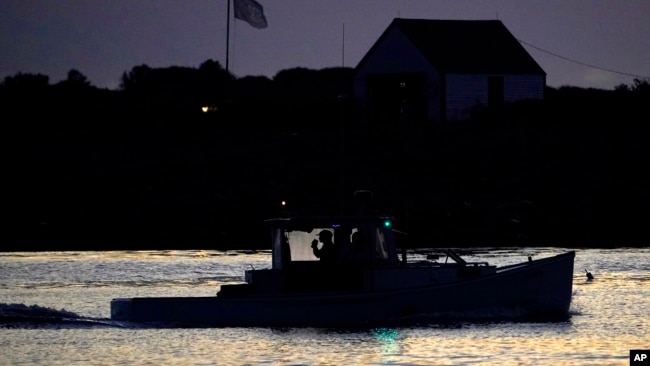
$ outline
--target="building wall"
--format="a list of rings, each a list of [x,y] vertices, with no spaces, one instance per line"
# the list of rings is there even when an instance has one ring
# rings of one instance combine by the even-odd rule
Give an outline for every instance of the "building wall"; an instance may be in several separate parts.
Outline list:
[[[488,104],[488,78],[496,75],[490,74],[475,74],[467,75],[451,74],[446,76],[446,119],[450,121],[457,120],[461,120],[469,118],[473,109],[477,107],[486,107]],[[509,103],[521,100],[530,99],[542,99],[544,95],[545,79],[545,75],[501,75],[504,80],[504,92],[503,99],[505,103]]]
[[[545,75],[508,75],[505,79],[505,99],[506,103],[527,99],[544,99],[544,91],[546,84],[546,80]]]
[[[469,118],[472,110],[478,106],[486,107],[488,103],[488,78],[495,76],[503,76],[503,103],[509,103],[525,99],[542,99],[544,95],[545,81],[545,75],[505,75],[483,74],[451,74],[443,75],[437,71],[398,28],[393,28],[374,47],[355,71],[354,88],[354,95],[360,106],[366,113],[365,118],[372,120],[373,100],[373,91],[368,89],[369,79],[378,74],[391,75],[422,73],[426,74],[425,91],[427,105],[426,119],[431,120],[461,120]],[[444,92],[440,89],[445,88]]]
[[[410,42],[399,29],[393,29],[369,53],[363,63],[355,70],[354,89],[354,95],[363,111],[372,111],[372,90],[368,90],[368,78],[376,74],[411,74],[421,72],[426,73],[426,80],[425,84],[427,104],[427,119],[436,119],[440,117],[441,109],[440,76],[427,60]],[[365,116],[372,119],[370,115]]]

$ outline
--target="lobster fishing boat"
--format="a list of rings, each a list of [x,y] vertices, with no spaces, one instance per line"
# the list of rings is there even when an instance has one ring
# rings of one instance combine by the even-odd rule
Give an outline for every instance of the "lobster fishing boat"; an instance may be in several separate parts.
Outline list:
[[[525,260],[520,263],[498,267],[485,262],[469,262],[453,250],[444,250],[442,257],[408,262],[405,249],[398,245],[391,217],[381,216],[356,215],[329,217],[283,217],[266,221],[271,227],[271,262],[268,268],[245,270],[245,283],[222,285],[214,297],[160,297],[116,298],[111,301],[111,316],[112,320],[205,327],[341,327],[374,326],[443,321],[454,319],[482,320],[487,319],[537,320],[567,319],[571,301],[575,251],[571,251],[546,258]],[[323,245],[333,245],[333,250],[327,256]]]

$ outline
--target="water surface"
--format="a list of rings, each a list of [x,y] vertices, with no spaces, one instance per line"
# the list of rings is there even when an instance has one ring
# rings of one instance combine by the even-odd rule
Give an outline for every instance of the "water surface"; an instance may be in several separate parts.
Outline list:
[[[569,321],[544,323],[488,322],[478,323],[464,322],[392,328],[348,329],[293,328],[281,329],[255,328],[159,328],[110,320],[110,299],[117,297],[153,296],[212,296],[225,284],[242,282],[244,269],[270,267],[270,252],[157,251],[0,253],[0,365],[228,365],[349,365],[353,364],[434,365],[629,365],[629,349],[650,349],[650,248],[623,248],[618,249],[577,249],[571,315]],[[550,256],[567,250],[562,248],[475,248],[465,258],[471,261],[486,261],[499,265]],[[590,271],[596,278],[588,282],[585,270]],[[410,258],[414,260],[423,253],[411,253]]]

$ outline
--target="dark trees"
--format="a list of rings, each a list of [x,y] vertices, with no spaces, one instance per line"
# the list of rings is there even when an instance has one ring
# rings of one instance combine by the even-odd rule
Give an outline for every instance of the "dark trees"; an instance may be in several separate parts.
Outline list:
[[[337,213],[340,197],[348,198],[355,189],[373,189],[384,212],[396,215],[418,245],[456,246],[465,245],[633,245],[647,241],[644,210],[650,203],[650,184],[644,169],[650,156],[647,146],[648,80],[635,80],[635,84],[610,91],[570,87],[548,88],[545,100],[507,105],[499,115],[484,115],[468,121],[414,126],[393,126],[391,130],[359,125],[352,95],[352,68],[284,69],[272,79],[262,76],[233,77],[218,62],[209,60],[195,68],[180,67],[154,68],[142,64],[123,74],[120,90],[97,89],[78,70],[70,70],[67,80],[51,85],[46,75],[16,74],[0,84],[0,110],[3,114],[1,155],[5,160],[3,200],[3,242],[12,249],[215,248],[265,246],[263,219],[278,213],[280,200],[287,199],[290,213]],[[210,113],[200,112],[203,105],[215,106]]]

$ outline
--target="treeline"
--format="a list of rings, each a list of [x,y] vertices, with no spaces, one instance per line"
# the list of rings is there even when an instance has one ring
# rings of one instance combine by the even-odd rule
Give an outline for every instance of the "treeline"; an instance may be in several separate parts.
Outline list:
[[[254,128],[270,132],[312,126],[322,122],[330,122],[333,117],[340,118],[341,100],[348,101],[352,91],[352,68],[330,68],[314,70],[299,67],[280,71],[271,79],[264,76],[249,76],[238,78],[226,71],[218,61],[208,60],[197,68],[183,67],[152,68],[146,65],[137,66],[122,75],[119,88],[115,90],[102,89],[93,86],[82,73],[74,69],[69,71],[67,79],[51,85],[48,76],[40,74],[18,74],[6,77],[0,85],[0,92],[2,112],[6,115],[19,115],[23,118],[34,118],[32,122],[64,128],[77,124],[92,128],[100,126],[109,128],[125,126],[131,128],[150,127],[170,125],[176,128],[189,124],[209,123],[227,131],[250,131]],[[64,119],[53,124],[46,122],[58,117]],[[11,126],[20,129],[24,123],[15,123]]]
[[[643,79],[611,90],[584,89],[574,87],[548,88],[545,100],[512,104],[498,111],[478,110],[471,120],[449,123],[431,121],[420,125],[373,127],[362,120],[352,95],[352,69],[342,68],[315,70],[298,68],[281,71],[274,77],[234,77],[212,60],[196,68],[138,66],[123,75],[119,90],[94,88],[82,74],[72,69],[67,79],[52,86],[44,75],[20,74],[5,78],[0,87],[0,109],[3,116],[1,150],[4,168],[2,250],[51,250],[267,248],[268,232],[262,221],[288,210],[290,214],[328,214],[350,209],[348,200],[356,189],[374,190],[379,211],[396,215],[396,226],[408,233],[412,246],[647,246],[650,235],[645,231],[650,182],[645,171],[650,155],[645,124],[648,119],[649,83]]]

